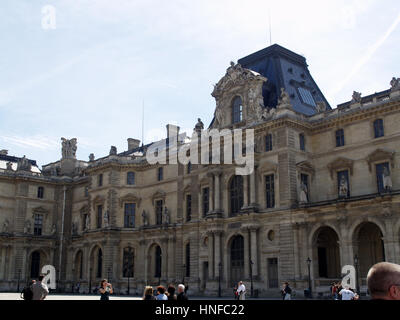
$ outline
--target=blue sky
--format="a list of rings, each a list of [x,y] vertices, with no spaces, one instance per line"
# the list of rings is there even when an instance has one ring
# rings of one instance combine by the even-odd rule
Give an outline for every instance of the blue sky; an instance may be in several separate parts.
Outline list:
[[[278,1],[219,1],[56,0],[1,0],[0,5],[0,149],[8,149],[11,155],[21,156],[25,155],[42,165],[61,159],[61,137],[78,139],[78,158],[86,161],[91,152],[97,157],[108,155],[111,145],[116,145],[119,151],[127,150],[127,137],[141,139],[142,105],[144,100],[145,110],[145,144],[166,135],[166,123],[176,124],[190,134],[199,116],[207,126],[213,117],[215,102],[211,96],[212,86],[224,75],[229,63],[269,45],[269,11],[272,25],[272,43],[277,43],[306,57],[311,73],[332,106],[349,100],[354,89],[366,95],[389,88],[389,82],[393,76],[400,77],[400,2],[394,0]],[[56,29],[42,29],[42,7],[51,4],[56,10]]]

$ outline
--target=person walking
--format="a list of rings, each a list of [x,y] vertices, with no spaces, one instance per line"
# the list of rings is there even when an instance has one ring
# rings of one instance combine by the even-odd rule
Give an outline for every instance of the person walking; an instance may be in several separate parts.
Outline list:
[[[44,276],[41,275],[36,282],[32,284],[32,289],[33,295],[32,300],[44,300],[48,294],[49,292],[49,290],[46,284],[44,283],[42,283]]]
[[[21,298],[25,300],[31,300],[33,299],[33,295],[32,286],[36,281],[35,280],[31,280],[26,287],[24,287],[20,295]]]
[[[283,300],[291,300],[291,296],[292,290],[290,287],[288,282],[285,282],[282,291]]]
[[[246,289],[244,284],[243,281],[241,281],[238,283],[238,287],[237,291],[238,295],[238,300],[245,300]]]
[[[354,300],[354,299],[356,296],[353,291],[350,290],[348,286],[344,286],[346,287],[340,291],[339,294],[341,296],[343,301],[345,301]]]
[[[165,287],[164,287],[160,285],[160,286],[157,287],[157,293],[156,300],[168,300],[168,298],[166,294],[165,293]]]
[[[183,284],[179,284],[178,287],[178,289],[177,300],[182,301],[187,301],[188,299],[187,294],[185,292],[185,286]]]
[[[111,284],[109,283],[108,283],[107,279],[103,279],[101,282],[99,290],[100,294],[100,300],[109,300],[109,295],[113,293],[113,289]]]
[[[167,289],[167,292],[168,300],[177,300],[177,295],[175,294],[175,290],[176,290],[174,286],[171,284],[170,284]]]
[[[146,286],[144,290],[144,292],[142,300],[156,300],[156,296],[155,298],[153,291],[153,287],[149,286]]]

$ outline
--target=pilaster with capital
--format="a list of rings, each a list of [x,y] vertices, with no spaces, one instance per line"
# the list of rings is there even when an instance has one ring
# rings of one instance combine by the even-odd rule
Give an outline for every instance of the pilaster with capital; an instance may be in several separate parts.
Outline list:
[[[209,264],[208,262],[209,268],[209,273],[208,278],[210,279],[214,279],[214,237],[212,232],[209,232],[208,235],[208,256]]]

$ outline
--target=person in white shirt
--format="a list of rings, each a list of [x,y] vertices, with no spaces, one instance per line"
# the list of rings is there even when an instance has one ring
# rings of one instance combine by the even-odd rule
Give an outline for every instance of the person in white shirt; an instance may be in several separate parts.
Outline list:
[[[346,286],[345,289],[343,289],[338,293],[342,296],[342,300],[352,300],[356,297],[355,293],[350,290],[348,286]]]
[[[246,289],[242,281],[240,281],[238,285],[237,294],[238,292],[239,300],[245,300],[245,297]]]

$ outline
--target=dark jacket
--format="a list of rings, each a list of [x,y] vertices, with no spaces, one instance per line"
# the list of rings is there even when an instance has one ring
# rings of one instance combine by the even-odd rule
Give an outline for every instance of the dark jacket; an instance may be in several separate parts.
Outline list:
[[[156,300],[156,298],[152,295],[145,295],[144,300]]]
[[[177,300],[185,301],[189,299],[188,298],[187,295],[183,292],[179,293],[177,296]]]

